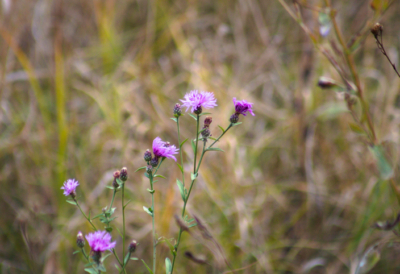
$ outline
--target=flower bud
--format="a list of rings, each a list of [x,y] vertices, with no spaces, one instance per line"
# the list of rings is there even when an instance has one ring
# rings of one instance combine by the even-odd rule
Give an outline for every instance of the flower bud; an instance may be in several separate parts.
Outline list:
[[[182,115],[182,112],[181,105],[177,103],[174,108],[173,111],[175,117],[177,118]]]
[[[198,115],[202,113],[202,109],[201,105],[200,105],[196,107],[193,112],[194,113]]]
[[[85,244],[85,241],[83,235],[81,231],[79,231],[77,235],[77,239],[76,241],[77,245],[79,248],[83,248]]]
[[[152,156],[152,155],[149,149],[148,148],[144,154],[144,159],[147,163],[148,162],[151,160]]]
[[[126,181],[128,177],[128,175],[127,168],[125,167],[123,167],[120,172],[120,178],[122,181]]]
[[[213,117],[209,116],[205,118],[204,123],[204,127],[209,127],[212,122],[212,118]]]
[[[135,252],[137,244],[138,243],[134,240],[129,244],[128,249],[130,253],[131,253]]]
[[[152,167],[157,167],[159,159],[156,157],[155,157],[151,159],[150,164]]]
[[[211,135],[210,131],[208,127],[206,127],[202,130],[201,134],[203,138],[206,138],[210,136]]]
[[[147,173],[150,174],[152,173],[153,167],[151,165],[147,165],[146,170]]]
[[[118,170],[114,172],[113,175],[114,179],[112,184],[114,188],[118,188],[119,186],[119,185],[117,181],[118,178],[120,178],[120,170],[119,172]]]
[[[231,123],[237,123],[239,120],[239,116],[236,112],[235,114],[231,115],[230,120]]]
[[[379,36],[381,36],[383,31],[383,26],[381,24],[377,23],[371,28],[371,32],[374,36],[376,38]]]

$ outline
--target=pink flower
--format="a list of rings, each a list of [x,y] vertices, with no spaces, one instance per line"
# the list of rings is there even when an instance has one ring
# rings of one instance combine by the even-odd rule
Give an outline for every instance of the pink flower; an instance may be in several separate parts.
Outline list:
[[[64,191],[63,195],[68,196],[72,194],[75,194],[75,190],[79,183],[77,180],[73,179],[68,179],[65,183],[64,181],[63,187],[60,188],[65,190]]]
[[[252,107],[253,103],[248,102],[244,100],[240,101],[237,101],[236,98],[233,98],[233,102],[235,107],[235,110],[236,114],[241,114],[245,116],[246,116],[246,112],[249,112],[252,116],[256,116],[255,115],[252,110]]]
[[[108,232],[104,231],[96,231],[93,233],[89,233],[89,234],[85,236],[92,251],[97,252],[103,252],[107,250],[110,250],[114,248],[116,244],[116,242],[111,242],[111,236]]]
[[[174,145],[170,145],[169,142],[163,142],[160,137],[156,137],[153,142],[153,152],[156,158],[164,157],[174,159],[176,162],[176,158],[173,155],[178,153],[179,149],[177,149]]]
[[[190,108],[191,108],[191,112],[193,112],[198,109],[205,108],[212,108],[216,106],[217,106],[216,101],[216,100],[213,93],[211,92],[201,91],[200,94],[197,90],[193,90],[184,96],[184,100],[180,100],[183,104],[182,103],[182,107],[187,107],[186,112]]]

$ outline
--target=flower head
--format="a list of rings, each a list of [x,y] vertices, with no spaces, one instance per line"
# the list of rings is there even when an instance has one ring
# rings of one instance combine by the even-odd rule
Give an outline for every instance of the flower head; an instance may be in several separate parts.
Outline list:
[[[167,142],[163,142],[160,137],[158,137],[154,139],[153,144],[153,153],[157,159],[158,158],[163,157],[170,158],[174,159],[176,162],[176,158],[173,155],[178,153],[179,149],[178,149],[173,145],[171,145]]]
[[[63,194],[66,196],[73,195],[75,195],[75,190],[79,183],[77,180],[73,179],[68,179],[65,183],[64,181],[63,187],[60,188],[65,190]]]
[[[111,242],[111,236],[108,232],[104,231],[96,231],[94,232],[89,234],[85,236],[92,251],[95,252],[103,252],[107,250],[110,250],[114,248],[116,244],[116,242]]]
[[[216,106],[217,106],[216,101],[216,100],[213,93],[204,91],[198,92],[197,90],[193,90],[184,96],[184,100],[180,100],[183,104],[182,103],[182,107],[187,107],[186,112],[190,108],[191,108],[191,112],[195,112],[196,110],[200,110],[200,114],[202,108],[212,108]]]
[[[236,98],[233,98],[233,102],[235,107],[235,111],[237,114],[241,114],[245,116],[246,116],[246,112],[248,112],[254,116],[256,116],[255,115],[252,110],[252,107],[253,103],[248,102],[244,100],[240,101],[237,101]]]

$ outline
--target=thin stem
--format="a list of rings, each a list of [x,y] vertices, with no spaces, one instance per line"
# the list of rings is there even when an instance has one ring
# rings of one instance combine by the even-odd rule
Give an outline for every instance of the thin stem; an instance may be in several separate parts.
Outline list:
[[[109,211],[111,211],[114,200],[117,190],[115,188],[113,194],[109,209]]]
[[[125,268],[129,261],[129,259],[131,255],[131,251],[128,251],[129,254],[128,259],[126,262],[124,261],[123,267],[122,268],[120,272],[120,273],[125,272]],[[125,256],[124,259],[125,260]]]
[[[194,160],[193,173],[196,174],[196,162],[198,146],[199,129],[199,117],[200,117],[197,113],[197,121],[196,138],[196,142],[194,154]]]
[[[97,229],[92,222],[86,215],[82,210],[75,197],[73,197],[73,199],[75,202],[77,206],[81,212],[82,214],[86,219],[92,226],[95,231],[97,231]]]
[[[123,224],[123,233],[122,237],[123,245],[123,254],[122,258],[125,258],[125,217],[124,210],[125,212],[124,199],[124,189],[125,183],[127,181],[123,181],[125,182],[122,184],[122,208]],[[125,269],[124,272],[126,273]]]
[[[89,262],[89,258],[86,253],[84,249],[85,248],[81,248],[82,253],[88,262]]]
[[[156,268],[156,245],[155,226],[155,218],[154,201],[154,197],[153,178],[153,174],[151,173],[150,172],[149,176],[151,188],[152,202],[152,227],[153,245],[153,273],[155,274]],[[157,169],[158,171],[158,168]]]
[[[233,126],[232,122],[225,131],[206,149],[206,141],[204,141],[202,153],[197,167],[197,169],[195,165],[194,172],[195,170],[194,174],[198,173],[204,155],[207,151],[208,148],[210,148],[221,139],[222,136]],[[173,253],[173,259],[171,271],[171,274],[173,273],[175,262],[177,256],[177,252],[179,247],[180,242],[182,233],[183,231],[181,227],[180,229],[176,245],[175,244],[175,249]],[[195,180],[191,180],[191,182],[189,190],[187,195],[185,198],[181,216],[184,218],[187,203]],[[196,147],[195,154],[197,153],[197,141],[196,143]],[[196,135],[198,138],[198,126],[197,129],[197,135]]]
[[[123,266],[123,265],[120,260],[118,256],[115,251],[115,249],[112,249],[112,251],[117,260],[121,267]]]
[[[183,186],[185,186],[185,181],[183,165],[183,161],[181,145],[180,138],[180,131],[179,122],[179,118],[178,116],[176,120],[177,124],[178,138],[179,149],[180,155],[181,166],[182,180]]]

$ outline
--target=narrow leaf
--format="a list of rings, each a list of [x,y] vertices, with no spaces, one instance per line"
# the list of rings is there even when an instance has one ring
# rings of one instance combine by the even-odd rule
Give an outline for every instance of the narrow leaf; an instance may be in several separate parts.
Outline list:
[[[146,166],[142,166],[144,167],[141,167],[134,171],[135,172],[140,171],[138,170],[146,169]]]
[[[206,113],[202,113],[198,116],[209,115],[207,114],[211,114],[213,113],[209,113],[205,112]]]
[[[377,145],[375,146],[369,147],[369,149],[377,162],[378,169],[380,173],[380,177],[385,180],[386,180],[392,177],[394,172],[391,166],[387,160],[386,159],[383,148],[381,146]]]
[[[225,152],[223,150],[219,148],[211,147],[212,148],[208,148],[207,151],[218,151]]]
[[[189,113],[190,116],[197,121],[197,117],[192,114]]]
[[[128,252],[125,257],[124,260],[123,264],[126,265],[126,263],[127,263],[129,259],[131,254],[129,253],[131,252]]]
[[[114,190],[114,187],[110,186],[106,186],[106,188]]]
[[[177,183],[181,196],[183,201],[185,202],[185,198],[186,200],[185,195],[186,197],[185,193],[185,189],[183,183],[178,179],[177,178]]]
[[[194,153],[196,149],[196,146],[194,140],[191,140],[191,142],[192,148]]]
[[[154,274],[147,264],[146,264],[144,260],[143,259],[141,260],[147,269],[150,273],[150,274]]]
[[[98,274],[98,271],[92,268],[85,268],[84,270],[89,273],[92,274]]]
[[[167,257],[166,256],[165,262],[166,270],[166,274],[170,274],[172,271],[172,264],[169,258]]]
[[[183,173],[183,169],[181,165],[178,163],[177,164],[178,166],[182,173]]]
[[[157,173],[154,177],[154,178],[159,177],[166,179],[166,177],[162,175],[158,174]]]
[[[172,120],[176,122],[177,122],[177,119],[175,118],[169,118]]]
[[[74,205],[78,205],[77,204],[74,200],[65,200],[69,203]]]
[[[188,229],[189,228],[193,227],[197,225],[197,223],[193,223],[193,224],[188,225]]]
[[[153,213],[149,210],[150,209],[144,206],[143,207],[144,211],[146,212],[151,216],[153,216]]]
[[[222,130],[223,134],[225,132],[224,128],[218,125],[218,127]]]
[[[181,142],[180,147],[180,149],[183,145],[188,139],[187,137],[185,140]]]
[[[81,250],[76,250],[78,251],[73,252],[73,254],[76,254],[81,252]]]
[[[124,210],[126,207],[132,200],[129,200],[124,206]]]
[[[191,179],[192,181],[196,179],[198,175],[198,173],[195,174],[191,173]]]
[[[131,257],[130,260],[140,260],[136,257]]]
[[[232,126],[236,126],[242,124],[242,122],[237,122],[239,123],[233,123]]]

